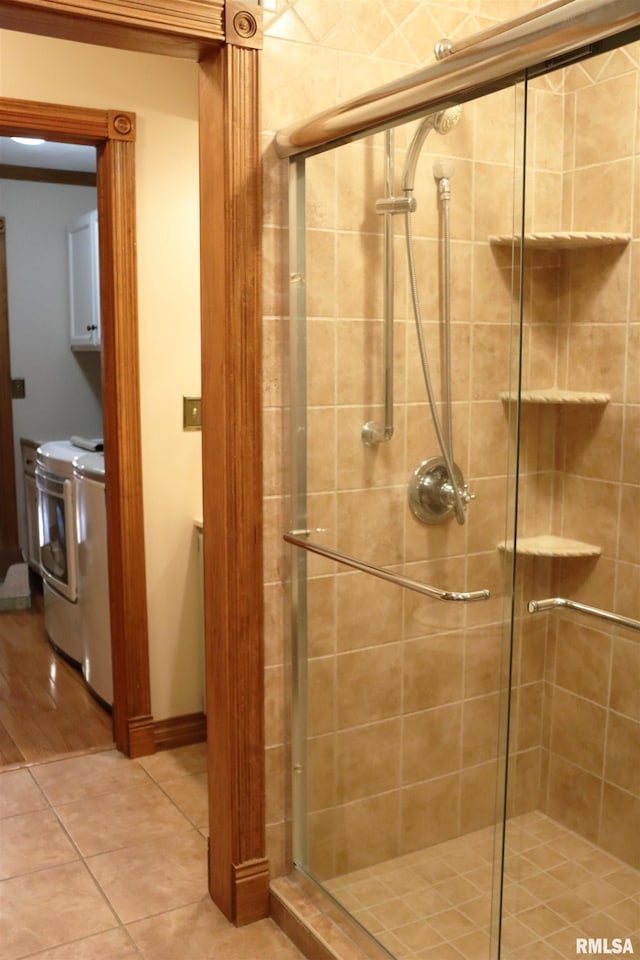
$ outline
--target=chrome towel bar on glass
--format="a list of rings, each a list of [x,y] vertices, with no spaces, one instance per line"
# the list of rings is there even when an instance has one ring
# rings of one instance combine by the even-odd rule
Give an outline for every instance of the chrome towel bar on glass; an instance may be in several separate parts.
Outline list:
[[[542,600],[533,600],[528,602],[528,612],[533,613],[540,612],[557,608],[566,608],[617,624],[621,625],[633,630],[640,631],[640,621],[629,618],[607,611],[564,598],[550,598]]]
[[[443,590],[406,577],[396,575],[384,569],[330,549],[291,533],[286,533],[283,538],[286,542],[344,565],[421,594],[435,599],[452,602],[470,602],[490,599],[490,591],[486,589],[469,592],[456,592]]]

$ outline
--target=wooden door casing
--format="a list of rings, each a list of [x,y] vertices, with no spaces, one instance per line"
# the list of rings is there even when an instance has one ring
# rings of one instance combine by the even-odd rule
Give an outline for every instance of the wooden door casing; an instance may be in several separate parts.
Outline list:
[[[203,482],[205,615],[210,834],[216,838],[209,855],[209,888],[214,901],[231,921],[242,925],[269,914],[269,866],[265,854],[265,809],[262,484],[260,475],[262,426],[261,339],[261,168],[259,111],[260,7],[237,0],[41,0],[4,0],[0,8],[0,27],[115,47],[196,59],[200,62],[201,328],[203,416]],[[137,555],[135,537],[129,535],[129,519],[141,536],[141,503],[118,503],[113,515],[119,569],[114,572],[114,589],[123,589],[131,600],[131,585],[123,582]],[[128,683],[145,673],[146,650],[121,643],[119,649],[124,665],[114,661],[114,670],[127,672],[127,689],[139,713],[128,718],[130,743],[149,748],[149,718],[144,712],[148,686],[139,701]],[[105,442],[116,446],[121,492],[130,479],[136,487],[139,469],[133,449],[119,432],[125,433],[132,407],[116,398],[109,430],[105,424]],[[135,280],[116,297],[118,319],[112,325],[110,361],[130,373],[134,360],[123,355],[128,334],[126,318],[135,290]],[[115,217],[103,243],[115,276],[119,264],[118,235],[131,241],[132,211]],[[108,173],[132,163],[123,142],[108,140],[99,158],[98,175],[107,183]],[[146,606],[129,609],[123,600],[119,624],[140,632],[146,625]],[[119,197],[103,197],[111,210],[123,199]],[[105,377],[115,377],[115,368],[105,367]],[[135,401],[137,384],[129,384]],[[135,423],[133,447],[139,443]],[[144,26],[134,19],[144,14]]]

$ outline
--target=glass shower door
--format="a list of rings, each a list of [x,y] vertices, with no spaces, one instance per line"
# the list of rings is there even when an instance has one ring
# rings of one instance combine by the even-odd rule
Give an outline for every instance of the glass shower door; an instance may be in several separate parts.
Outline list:
[[[520,347],[520,246],[512,240],[521,233],[524,87],[520,85],[467,103],[453,123],[433,118],[419,153],[411,154],[420,121],[395,128],[393,140],[384,133],[291,164],[292,435],[292,600],[294,637],[293,824],[295,865],[387,953],[400,957],[497,957],[509,691],[518,432],[516,419]],[[415,169],[409,245],[406,234],[407,191],[402,181],[412,163]],[[439,463],[454,451],[457,494]],[[429,503],[426,522],[411,506],[408,491]],[[428,399],[427,377],[431,382],[441,438]],[[443,206],[442,179],[448,180],[448,211]],[[372,442],[371,424],[382,426]]]
[[[510,749],[519,759],[509,767],[501,956],[509,959],[639,952],[640,948],[640,763],[640,614],[638,582],[639,513],[638,404],[640,397],[638,354],[640,212],[638,97],[640,46],[637,42],[530,81],[525,254],[522,415],[513,694]]]

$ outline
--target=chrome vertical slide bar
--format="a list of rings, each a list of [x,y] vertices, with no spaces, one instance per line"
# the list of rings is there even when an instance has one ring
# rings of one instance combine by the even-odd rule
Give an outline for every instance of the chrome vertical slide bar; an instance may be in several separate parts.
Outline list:
[[[452,602],[470,602],[488,600],[491,592],[487,589],[469,592],[457,592],[444,590],[413,579],[392,573],[385,569],[312,542],[292,533],[288,533],[282,538],[287,542],[306,551],[311,552],[351,568],[413,591],[434,599]]]
[[[391,440],[394,431],[393,414],[394,309],[394,240],[393,213],[385,209],[383,213],[385,219],[384,228],[384,411],[384,425],[372,420],[363,425],[361,433],[363,442],[370,447]],[[393,200],[394,178],[394,143],[393,130],[389,129],[385,131],[385,201]]]
[[[541,600],[534,600],[527,602],[528,613],[535,613],[560,608],[570,609],[593,617],[626,627],[632,630],[640,631],[640,621],[629,618],[598,608],[564,598],[549,598]]]

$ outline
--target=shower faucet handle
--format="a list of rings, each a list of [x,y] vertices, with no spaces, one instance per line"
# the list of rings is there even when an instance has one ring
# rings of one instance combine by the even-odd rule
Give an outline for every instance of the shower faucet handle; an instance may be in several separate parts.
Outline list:
[[[453,478],[451,478],[443,458],[433,457],[421,462],[410,478],[408,491],[410,508],[416,517],[423,522],[429,524],[443,523],[454,515],[459,523],[464,523],[464,513],[462,507],[475,498],[475,494],[470,493],[459,467],[453,463]]]
[[[459,490],[460,497],[463,501],[466,504],[471,501],[476,499],[476,495],[469,492],[468,484],[464,483],[463,487]]]
[[[465,505],[471,501],[476,499],[476,495],[469,492],[468,484],[465,482],[464,484],[458,486],[458,494],[461,500]],[[455,493],[452,481],[448,481],[442,485],[442,493],[444,497],[446,497],[448,504],[452,505],[455,501]]]

